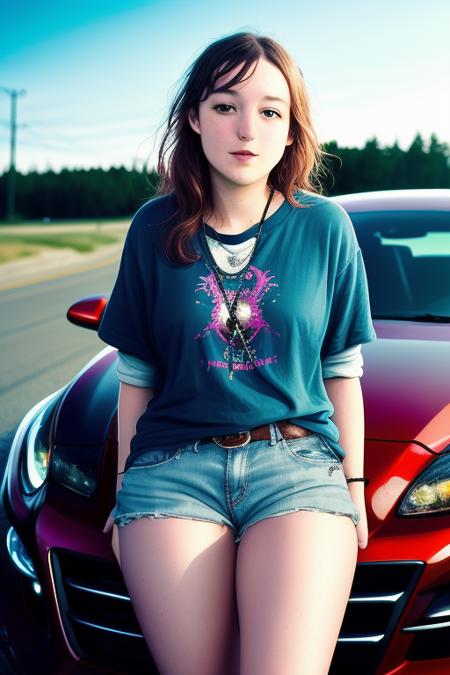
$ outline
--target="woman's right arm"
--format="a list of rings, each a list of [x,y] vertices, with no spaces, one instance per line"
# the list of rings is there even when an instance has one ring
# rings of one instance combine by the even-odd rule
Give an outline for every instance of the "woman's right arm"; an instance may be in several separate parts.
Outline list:
[[[120,487],[126,460],[130,452],[130,446],[131,440],[136,433],[136,423],[145,411],[149,401],[153,399],[155,389],[151,388],[131,385],[121,381],[120,384],[118,408],[118,459],[117,493]]]
[[[118,408],[118,472],[124,471],[125,463],[130,451],[130,446],[131,440],[136,432],[136,423],[145,411],[148,403],[154,396],[154,389],[150,388],[131,385],[120,381]],[[113,518],[109,515],[106,523],[103,532],[107,532],[112,528],[112,548],[120,567],[120,555],[118,535],[118,529],[114,522]],[[124,474],[118,473],[116,485],[116,495],[119,492]]]

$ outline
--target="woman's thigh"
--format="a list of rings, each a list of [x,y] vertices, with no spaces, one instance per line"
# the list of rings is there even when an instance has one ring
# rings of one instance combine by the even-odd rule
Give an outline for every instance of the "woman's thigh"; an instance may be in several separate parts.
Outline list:
[[[236,549],[233,530],[224,525],[181,518],[168,517],[155,519],[139,518],[118,529],[121,569],[137,619],[143,632],[146,642],[161,675],[238,675],[239,643],[235,589],[235,571]]]
[[[356,530],[351,517],[318,511],[298,511],[261,520],[249,527],[239,545],[236,566],[236,587],[240,632],[240,675],[297,675],[304,672],[310,675],[327,675],[336,645],[351,589],[357,559],[358,547]]]

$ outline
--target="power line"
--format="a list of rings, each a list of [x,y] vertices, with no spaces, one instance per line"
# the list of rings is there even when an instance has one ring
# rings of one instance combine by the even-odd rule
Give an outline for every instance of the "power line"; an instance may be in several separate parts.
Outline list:
[[[16,133],[18,126],[22,127],[27,125],[17,125],[16,119],[17,117],[17,97],[26,93],[25,89],[17,90],[4,87],[0,87],[0,89],[10,95],[11,99],[10,130],[10,161],[8,187],[7,204],[7,212],[6,216],[8,220],[13,220],[15,213],[15,174],[16,170],[15,165],[16,143]]]

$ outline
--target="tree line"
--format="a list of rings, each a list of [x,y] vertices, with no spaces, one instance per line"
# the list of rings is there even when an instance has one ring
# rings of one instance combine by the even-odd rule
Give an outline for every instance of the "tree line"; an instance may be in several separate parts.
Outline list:
[[[158,175],[155,169],[148,171],[113,167],[107,170],[98,168],[84,169],[63,169],[58,173],[51,170],[41,173],[34,171],[22,174],[16,171],[15,180],[15,220],[68,219],[96,219],[128,217],[155,194],[158,183]],[[381,147],[375,136],[368,140],[363,148],[340,147],[335,140],[321,145],[326,153],[322,169],[314,182],[322,185],[322,193],[329,196],[355,192],[394,189],[417,188],[450,188],[450,158],[449,145],[438,141],[436,135],[432,134],[427,144],[418,132],[407,151],[402,150],[396,142],[391,146]],[[0,175],[0,219],[5,223],[9,172]]]

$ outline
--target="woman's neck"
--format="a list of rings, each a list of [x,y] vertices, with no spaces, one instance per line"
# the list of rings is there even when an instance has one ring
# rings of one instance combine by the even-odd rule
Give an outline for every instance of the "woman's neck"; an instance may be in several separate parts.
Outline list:
[[[211,214],[206,214],[205,221],[208,225],[217,231],[224,234],[239,234],[259,223],[262,217],[270,192],[258,208],[251,203],[244,203],[238,199],[233,203],[232,199],[228,205],[223,204],[224,207],[218,215],[216,210]],[[265,217],[266,219],[272,215],[281,205],[285,200],[284,196],[281,192],[275,191]]]

